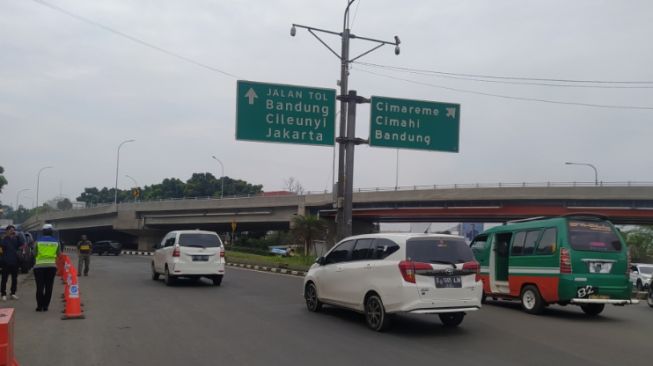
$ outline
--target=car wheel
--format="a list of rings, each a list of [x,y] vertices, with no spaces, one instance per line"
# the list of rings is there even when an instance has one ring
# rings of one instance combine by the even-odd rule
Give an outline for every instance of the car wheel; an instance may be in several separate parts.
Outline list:
[[[596,316],[601,313],[604,309],[605,308],[605,304],[585,304],[581,305],[581,308],[584,313],[589,316]]]
[[[653,308],[653,288],[650,287],[653,286],[653,282],[650,286],[649,284],[649,291],[648,295],[647,300],[648,305]]]
[[[213,277],[212,278],[212,282],[213,286],[220,286],[223,278],[223,276],[215,276]]]
[[[322,309],[322,304],[319,300],[317,294],[316,286],[312,282],[307,284],[305,289],[304,294],[306,305],[308,310],[312,312],[318,312]]]
[[[638,291],[642,291],[643,289],[643,285],[640,279],[638,279],[636,283],[636,287]]]
[[[174,276],[170,275],[168,267],[166,265],[165,270],[164,277],[164,281],[167,286],[171,286],[174,284],[175,278]]]
[[[365,317],[367,324],[372,330],[380,332],[384,330],[388,327],[389,323],[389,319],[388,314],[386,314],[384,306],[379,296],[375,294],[371,294],[373,295],[368,296],[365,302]]]
[[[464,318],[465,314],[466,313],[460,312],[455,312],[451,313],[445,313],[439,314],[439,317],[441,321],[445,327],[456,327],[461,324]]]
[[[541,314],[545,306],[544,302],[538,290],[535,286],[529,285],[523,288],[521,292],[521,303],[523,310],[530,314]]]
[[[481,301],[482,304],[486,304],[487,300],[487,295],[483,290],[482,294]]]
[[[151,264],[152,276],[152,280],[156,281],[158,280],[160,275],[156,272],[155,267],[153,261]]]

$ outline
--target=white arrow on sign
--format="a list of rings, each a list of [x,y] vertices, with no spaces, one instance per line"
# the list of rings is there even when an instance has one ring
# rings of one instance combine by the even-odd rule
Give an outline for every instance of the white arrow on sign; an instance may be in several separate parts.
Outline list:
[[[250,88],[246,94],[245,93],[245,97],[249,99],[249,103],[251,106],[254,102],[254,99],[258,97],[253,88]]]
[[[455,107],[453,108],[446,108],[447,112],[446,116],[449,117],[455,118],[456,114],[456,109]]]

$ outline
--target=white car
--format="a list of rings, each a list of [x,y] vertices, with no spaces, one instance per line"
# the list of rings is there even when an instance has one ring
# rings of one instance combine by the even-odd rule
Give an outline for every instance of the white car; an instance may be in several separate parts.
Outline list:
[[[216,232],[195,230],[170,231],[155,248],[151,267],[153,280],[158,280],[159,276],[163,274],[166,285],[171,286],[178,277],[183,277],[195,279],[206,277],[212,280],[213,285],[220,286],[225,272],[225,254],[224,247],[220,238]]]
[[[399,233],[395,234],[369,234],[346,238],[334,246],[324,257],[320,257],[309,270],[304,281],[304,297],[309,311],[318,312],[325,303],[364,313],[368,327],[380,332],[387,327],[390,313],[438,314],[444,325],[454,327],[461,323],[466,313],[481,309],[482,285],[480,278],[480,267],[463,237],[438,234]]]
[[[637,290],[642,291],[646,289],[650,285],[653,274],[653,264],[632,263],[630,269],[630,280],[637,289]]]

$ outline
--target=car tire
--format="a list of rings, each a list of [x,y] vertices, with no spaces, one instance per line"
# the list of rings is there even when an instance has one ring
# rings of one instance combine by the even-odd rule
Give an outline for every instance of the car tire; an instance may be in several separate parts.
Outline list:
[[[223,276],[215,276],[211,278],[213,286],[220,286],[223,278]]]
[[[384,331],[388,327],[389,323],[389,317],[385,310],[383,303],[380,297],[376,294],[370,294],[365,300],[365,319],[368,326],[371,329],[378,332]]]
[[[649,285],[649,290],[647,299],[647,303],[649,306],[653,308],[653,288],[650,287],[653,285]]]
[[[159,273],[156,272],[153,261],[151,264],[152,278],[152,280],[157,281],[159,280]]]
[[[322,308],[322,304],[319,300],[315,284],[310,281],[306,286],[304,292],[304,296],[306,304],[308,310],[312,312],[319,312]]]
[[[164,281],[167,286],[171,286],[174,285],[175,281],[175,277],[171,275],[170,275],[168,267],[166,265],[165,270],[164,277]]]
[[[486,304],[487,300],[487,295],[483,290],[481,300],[481,304]]]
[[[636,283],[636,288],[638,291],[642,291],[644,288],[642,283],[640,279],[638,279]]]
[[[581,308],[584,313],[589,316],[596,316],[600,314],[604,309],[605,308],[605,304],[585,304],[581,305]]]
[[[461,324],[464,318],[465,314],[466,313],[460,312],[455,312],[451,313],[445,313],[439,314],[439,317],[441,321],[445,327],[452,327],[450,328],[456,327]]]
[[[545,307],[545,304],[536,286],[531,285],[527,285],[522,289],[520,297],[522,309],[529,314],[533,314],[537,315],[542,313]]]

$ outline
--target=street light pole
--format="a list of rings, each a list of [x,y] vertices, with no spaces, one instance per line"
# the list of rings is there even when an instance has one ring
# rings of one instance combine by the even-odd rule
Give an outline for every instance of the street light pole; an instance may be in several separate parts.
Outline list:
[[[343,18],[343,32],[337,32],[296,24],[292,24],[290,33],[292,37],[296,35],[296,28],[304,28],[310,33],[332,53],[340,59],[341,75],[339,82],[340,90],[340,117],[339,136],[337,140],[339,144],[338,167],[338,180],[336,186],[336,196],[334,204],[336,211],[337,241],[352,234],[352,218],[347,214],[352,210],[347,210],[345,206],[351,206],[352,202],[346,202],[346,196],[352,196],[346,193],[348,186],[353,185],[353,145],[349,150],[352,158],[347,157],[347,144],[354,144],[355,135],[349,136],[348,131],[353,130],[348,128],[348,103],[358,103],[349,99],[348,81],[349,71],[349,64],[362,57],[387,44],[395,46],[395,54],[399,55],[399,47],[400,41],[398,37],[394,37],[395,41],[391,42],[353,35],[349,28],[349,10],[355,0],[349,0]],[[351,39],[358,39],[378,43],[375,47],[355,57],[350,60],[349,48]],[[318,36],[315,32],[321,32],[341,37],[341,52],[340,55]],[[347,167],[348,160],[352,162],[352,167]],[[352,172],[351,176],[346,175],[346,171]]]
[[[120,150],[123,145],[127,143],[134,142],[135,140],[133,139],[129,139],[131,140],[126,140],[120,143],[117,150],[117,155],[116,176],[115,184],[114,199],[114,206],[115,204],[117,209],[117,202],[118,182],[119,168],[120,154]]]
[[[221,194],[220,198],[222,199],[224,196],[224,166],[222,162],[214,155],[211,157],[218,162],[220,164],[221,168],[221,178],[220,176],[221,184]]]
[[[597,169],[593,164],[587,163],[566,162],[565,162],[565,165],[574,165],[587,166],[593,169],[594,170],[595,180],[595,185],[598,186],[598,173]]]
[[[39,208],[38,207],[39,203],[39,199],[40,181],[40,176],[43,170],[54,168],[51,166],[47,166],[40,169],[37,175],[37,180],[36,199],[36,203],[35,207]]]
[[[15,210],[17,210],[19,206],[19,195],[23,192],[31,190],[32,189],[26,188],[18,191],[16,195],[16,201]]]

